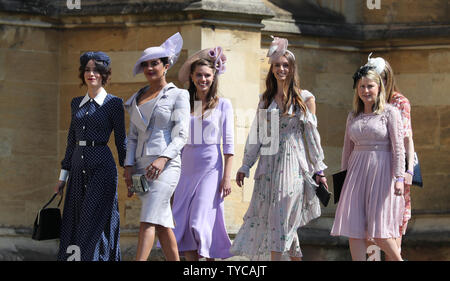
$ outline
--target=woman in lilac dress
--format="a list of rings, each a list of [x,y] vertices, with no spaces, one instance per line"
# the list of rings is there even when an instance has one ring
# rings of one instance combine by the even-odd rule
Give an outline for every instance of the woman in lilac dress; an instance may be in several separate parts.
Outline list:
[[[234,152],[234,128],[233,111],[230,100],[217,97],[218,75],[223,73],[226,59],[220,47],[199,51],[187,60],[180,70],[178,79],[183,83],[189,81],[189,88],[191,108],[191,116],[190,137],[182,152],[181,174],[179,182],[174,194],[173,207],[173,213],[176,225],[174,231],[177,241],[179,251],[185,255],[186,260],[191,261],[198,260],[201,256],[211,261],[215,258],[227,258],[231,256],[229,250],[231,243],[226,230],[224,216],[224,198],[231,193],[231,173],[232,159]],[[220,144],[221,138],[225,162],[223,166]]]
[[[348,171],[337,208],[334,222],[331,232],[332,236],[345,236],[349,238],[350,249],[353,260],[361,261],[366,260],[366,240],[372,240],[389,256],[390,260],[402,260],[395,239],[401,236],[400,229],[402,222],[404,205],[403,198],[405,160],[404,156],[403,133],[400,112],[393,106],[386,103],[384,86],[380,76],[371,66],[363,66],[354,74],[354,86],[355,90],[353,111],[348,115],[342,157],[341,168]]]

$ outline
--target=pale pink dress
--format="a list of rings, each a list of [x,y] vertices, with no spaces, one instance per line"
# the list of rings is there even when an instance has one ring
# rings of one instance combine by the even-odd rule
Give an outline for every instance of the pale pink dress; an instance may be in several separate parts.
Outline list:
[[[331,236],[344,236],[356,239],[387,238],[396,238],[401,236],[400,231],[405,203],[403,196],[398,196],[394,194],[395,177],[403,177],[405,164],[403,134],[400,112],[394,107],[387,104],[384,111],[380,114],[360,114],[354,118],[352,113],[348,115],[341,166],[342,170],[347,170],[347,174],[337,208],[334,222],[331,232]]]

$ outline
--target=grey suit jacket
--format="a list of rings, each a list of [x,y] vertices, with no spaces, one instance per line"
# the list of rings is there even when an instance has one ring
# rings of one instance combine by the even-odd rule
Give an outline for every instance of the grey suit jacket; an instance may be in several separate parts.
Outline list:
[[[190,111],[189,94],[187,90],[177,88],[173,83],[168,83],[160,92],[157,97],[147,122],[143,118],[136,101],[138,96],[145,91],[147,87],[142,88],[137,92],[124,104],[126,109],[130,115],[130,125],[128,135],[127,150],[124,166],[133,166],[137,158],[145,156],[161,156],[173,159],[179,155],[188,138],[190,121]]]

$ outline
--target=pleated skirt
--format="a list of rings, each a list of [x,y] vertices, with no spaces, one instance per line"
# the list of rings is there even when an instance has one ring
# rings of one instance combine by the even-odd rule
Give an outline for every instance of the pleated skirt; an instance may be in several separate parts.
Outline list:
[[[395,180],[392,171],[392,163],[391,165],[392,153],[389,151],[355,151],[351,154],[347,171],[347,175],[336,211],[334,223],[331,232],[331,236],[344,236],[355,239],[390,238],[396,238],[401,236],[400,230],[405,205],[403,196],[398,196],[394,194],[394,186]]]

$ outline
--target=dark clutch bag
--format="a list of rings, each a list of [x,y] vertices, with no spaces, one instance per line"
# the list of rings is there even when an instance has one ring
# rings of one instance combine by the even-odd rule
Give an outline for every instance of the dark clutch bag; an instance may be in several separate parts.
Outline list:
[[[337,204],[339,200],[343,185],[346,177],[347,171],[348,170],[343,170],[345,171],[342,171],[332,175],[333,179],[334,198],[334,204]]]
[[[412,181],[412,185],[423,187],[423,182],[422,178],[420,165],[417,153],[414,153],[414,164],[413,173],[414,173]],[[408,165],[407,161],[405,161],[406,165],[406,171],[408,166]]]
[[[58,208],[46,208],[55,198],[58,195],[55,193],[47,204],[45,204],[43,208],[39,210],[36,218],[34,224],[33,228],[32,239],[35,240],[42,241],[40,240],[59,239],[60,237],[60,231],[62,219],[61,218],[61,213],[59,207],[62,200],[62,195],[58,204]]]
[[[316,190],[316,194],[320,201],[325,207],[328,205],[331,195],[331,194],[327,189],[324,184],[320,182],[319,185]]]
[[[316,189],[316,195],[319,199],[322,204],[323,204],[326,208],[328,204],[331,196],[331,194],[323,183],[319,182],[319,186]],[[315,180],[315,174],[313,177],[313,180]]]
[[[132,182],[133,184],[131,188],[131,191],[137,193],[143,193],[148,192],[150,188],[147,180],[144,174],[136,174],[132,175]]]

